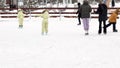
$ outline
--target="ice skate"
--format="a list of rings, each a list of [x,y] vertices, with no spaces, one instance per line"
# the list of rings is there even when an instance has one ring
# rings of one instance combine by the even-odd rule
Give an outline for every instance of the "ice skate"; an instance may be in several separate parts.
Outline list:
[[[118,30],[113,30],[113,32],[118,32]]]

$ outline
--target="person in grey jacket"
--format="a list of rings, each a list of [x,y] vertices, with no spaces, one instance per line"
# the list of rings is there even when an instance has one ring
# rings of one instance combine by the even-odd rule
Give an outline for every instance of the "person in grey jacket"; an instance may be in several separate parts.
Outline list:
[[[89,24],[90,12],[92,11],[91,7],[88,2],[87,0],[84,0],[82,5],[81,6],[80,10],[81,14],[81,16],[83,23],[85,32],[85,36],[86,35],[90,34],[88,33],[89,29]]]

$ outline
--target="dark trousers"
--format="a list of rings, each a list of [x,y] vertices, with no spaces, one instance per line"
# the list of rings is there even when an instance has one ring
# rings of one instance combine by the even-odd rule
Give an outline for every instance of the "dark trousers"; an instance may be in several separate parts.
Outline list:
[[[105,35],[107,32],[106,25],[106,21],[104,19],[104,21],[99,21],[99,27],[98,34],[101,34],[102,30],[102,22],[103,22],[103,28],[104,26],[103,31]]]
[[[110,23],[106,25],[106,28],[110,26],[111,25],[113,25],[113,31],[117,30],[116,29],[116,22],[112,23]]]
[[[80,21],[81,16],[79,14],[78,17],[78,21],[79,23],[77,24],[81,24],[81,19]]]

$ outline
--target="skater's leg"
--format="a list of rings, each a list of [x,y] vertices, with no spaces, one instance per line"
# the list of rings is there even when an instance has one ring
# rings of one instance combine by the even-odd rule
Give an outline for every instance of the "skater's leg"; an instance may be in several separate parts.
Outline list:
[[[48,32],[48,22],[46,22],[45,25],[45,31],[47,35]]]
[[[42,36],[44,34],[45,28],[45,24],[43,20],[42,25]]]
[[[98,34],[101,34],[102,28],[102,21],[99,21],[99,25]]]
[[[107,32],[106,25],[106,21],[103,21],[104,30],[103,31],[105,35]]]
[[[113,23],[113,32],[117,32],[116,25],[116,23]]]
[[[112,24],[110,23],[106,25],[106,28],[110,26]]]
[[[85,30],[86,30],[87,25],[86,24],[86,18],[82,18],[83,22],[84,31]]]
[[[87,18],[83,18],[83,24],[85,32],[85,35],[88,35],[89,25],[89,19]]]
[[[89,28],[89,18],[86,18],[86,29],[88,32]]]
[[[19,19],[19,27],[22,28],[23,26],[23,19]]]
[[[80,16],[78,16],[78,23],[79,21],[78,25],[82,25],[81,24]]]

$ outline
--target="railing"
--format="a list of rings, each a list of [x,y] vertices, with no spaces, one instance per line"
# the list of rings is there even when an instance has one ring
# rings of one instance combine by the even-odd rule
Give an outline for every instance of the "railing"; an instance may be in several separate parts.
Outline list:
[[[76,10],[77,12],[77,8],[73,8],[75,7],[71,8],[73,7],[69,8],[71,7],[67,8],[22,8],[24,11],[26,15],[24,16],[27,17],[28,17],[35,14],[41,14],[44,9],[48,9],[50,14],[50,17],[59,17],[64,16],[62,17],[72,18],[70,17],[75,18],[77,17]],[[17,12],[18,8],[11,8],[13,9],[7,8],[0,8],[1,12],[0,13],[1,18],[16,18],[17,16]],[[112,11],[116,9],[120,9],[120,7],[117,7],[113,8],[108,8],[108,15],[110,15]],[[91,18],[98,18],[98,14],[93,14],[95,13],[91,12]],[[92,9],[96,10],[98,8],[93,7],[95,8],[92,7]],[[15,10],[17,11],[12,11]],[[38,10],[40,11],[37,11]],[[119,14],[120,16],[120,13]]]

